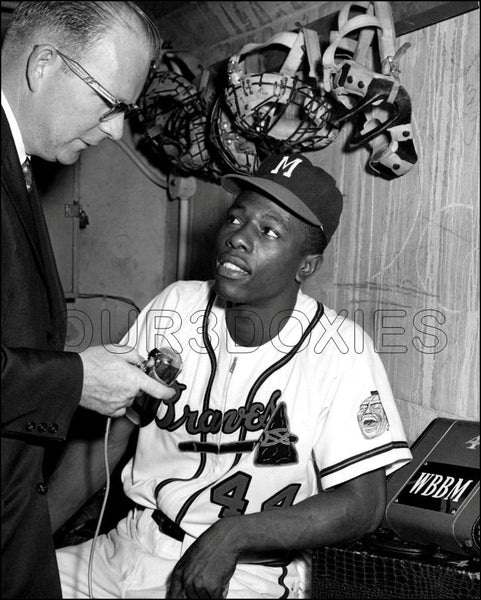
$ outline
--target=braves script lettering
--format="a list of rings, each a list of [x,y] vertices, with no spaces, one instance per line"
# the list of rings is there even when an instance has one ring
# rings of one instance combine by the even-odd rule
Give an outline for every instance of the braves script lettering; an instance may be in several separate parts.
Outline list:
[[[207,409],[203,411],[193,410],[188,406],[184,406],[182,414],[177,414],[176,405],[183,390],[181,390],[171,398],[163,401],[167,408],[165,414],[160,418],[156,416],[155,421],[157,426],[168,431],[174,431],[185,425],[186,431],[192,435],[203,433],[209,434],[215,434],[221,431],[227,434],[233,433],[242,427],[251,432],[264,429],[276,408],[277,402],[282,393],[278,390],[273,392],[266,406],[261,402],[253,402],[248,411],[244,406],[237,409],[229,409],[224,413],[217,409]]]

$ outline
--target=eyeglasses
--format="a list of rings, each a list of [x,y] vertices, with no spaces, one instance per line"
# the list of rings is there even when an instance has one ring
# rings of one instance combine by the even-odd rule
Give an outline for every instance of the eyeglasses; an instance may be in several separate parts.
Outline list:
[[[65,63],[69,69],[98,94],[107,104],[112,107],[99,118],[99,122],[104,122],[114,118],[123,113],[126,118],[140,111],[140,107],[134,103],[130,104],[124,102],[115,97],[105,88],[99,83],[77,62],[56,49],[57,53]]]

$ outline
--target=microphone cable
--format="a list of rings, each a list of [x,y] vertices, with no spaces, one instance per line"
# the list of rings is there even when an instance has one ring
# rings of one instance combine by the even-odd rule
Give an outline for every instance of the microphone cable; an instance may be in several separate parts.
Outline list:
[[[96,529],[92,542],[89,559],[88,570],[88,584],[89,598],[94,599],[92,588],[92,574],[94,553],[96,544],[105,510],[110,489],[110,475],[108,459],[108,440],[111,423],[111,419],[109,416],[107,419],[104,438],[104,460],[106,475],[106,483],[105,492]]]
[[[183,368],[181,355],[170,348],[164,347],[159,350],[155,348],[149,352],[148,359],[138,364],[139,367],[150,376],[168,386],[173,383]],[[108,417],[107,420],[104,439],[104,457],[106,476],[106,485],[104,497],[95,533],[92,542],[89,559],[88,570],[88,584],[89,598],[93,600],[92,583],[92,578],[93,560],[95,548],[106,506],[110,489],[110,474],[108,458],[108,440],[112,418]],[[148,361],[153,361],[153,365],[147,370]]]

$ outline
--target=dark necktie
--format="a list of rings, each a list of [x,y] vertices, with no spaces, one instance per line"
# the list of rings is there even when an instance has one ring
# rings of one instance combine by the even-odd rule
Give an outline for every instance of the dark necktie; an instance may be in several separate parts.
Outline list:
[[[32,171],[31,162],[29,158],[27,157],[25,161],[22,164],[22,169],[24,176],[26,184],[27,190],[30,194],[30,192],[32,188]]]
[[[31,160],[27,157],[25,161],[22,164],[22,170],[25,180],[26,187],[28,192],[28,198],[29,200],[28,205],[30,212],[32,223],[32,227],[30,228],[30,232],[36,244],[37,248],[40,248],[39,239],[38,235],[36,221],[37,223],[36,212],[34,206],[36,203],[35,193],[32,192],[33,186],[33,173],[32,169]]]

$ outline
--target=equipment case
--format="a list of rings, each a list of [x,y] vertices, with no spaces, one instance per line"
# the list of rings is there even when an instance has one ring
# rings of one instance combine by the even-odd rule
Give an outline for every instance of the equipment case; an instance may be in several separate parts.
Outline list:
[[[480,447],[479,422],[439,418],[432,421],[411,446],[413,460],[389,476],[387,482],[387,505],[381,528],[373,535],[352,543],[314,549],[312,553],[312,598],[334,599],[363,598],[417,599],[421,598],[474,600],[480,597],[479,551],[480,545],[479,491],[479,453]]]
[[[401,539],[422,544],[437,544],[442,550],[462,555],[480,555],[479,491],[480,445],[479,422],[438,418],[431,422],[414,443],[411,448],[413,460],[390,476],[387,482],[387,506],[382,527],[393,530]]]

